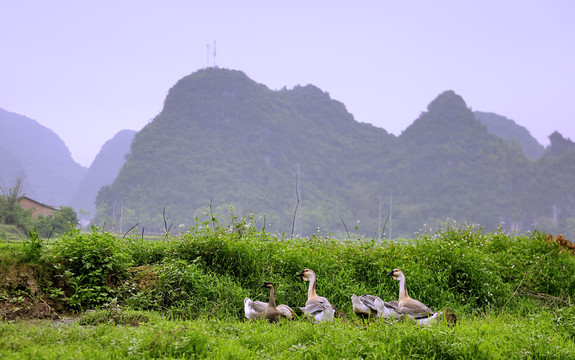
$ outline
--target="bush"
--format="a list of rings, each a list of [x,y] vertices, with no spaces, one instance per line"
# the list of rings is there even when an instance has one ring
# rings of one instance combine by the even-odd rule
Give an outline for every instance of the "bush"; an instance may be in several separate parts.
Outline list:
[[[181,318],[211,317],[222,318],[243,316],[243,300],[246,294],[244,290],[230,278],[207,272],[195,263],[189,263],[183,260],[168,260],[164,263],[153,267],[152,271],[156,280],[153,285],[146,292],[137,292],[127,299],[128,304],[135,309],[164,311]]]
[[[34,226],[33,230],[29,231],[29,237],[23,244],[23,253],[21,261],[24,262],[38,262],[41,258],[44,247],[41,240],[35,227]]]
[[[121,279],[126,277],[128,267],[131,265],[131,258],[124,250],[121,242],[117,240],[113,234],[105,232],[93,227],[91,233],[82,233],[76,229],[71,229],[60,238],[51,249],[52,262],[60,272],[64,275],[68,285],[72,290],[72,295],[68,298],[69,306],[81,310],[106,303],[116,295],[117,286],[121,283]]]

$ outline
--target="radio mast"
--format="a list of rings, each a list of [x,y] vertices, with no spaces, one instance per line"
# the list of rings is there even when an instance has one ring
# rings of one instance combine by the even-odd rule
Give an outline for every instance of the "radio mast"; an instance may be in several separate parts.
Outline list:
[[[214,39],[213,46],[213,67],[216,67],[216,42]]]

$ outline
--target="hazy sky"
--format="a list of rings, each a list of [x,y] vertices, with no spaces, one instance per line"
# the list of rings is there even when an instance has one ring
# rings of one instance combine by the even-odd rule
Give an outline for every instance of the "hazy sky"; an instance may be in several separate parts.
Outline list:
[[[357,121],[371,123],[397,135],[410,125],[436,96],[448,89],[460,94],[472,109],[500,114],[524,126],[545,146],[553,130],[575,141],[575,1],[569,0],[381,1],[236,1],[77,1],[3,0],[0,9],[0,108],[30,117],[61,136],[78,163],[88,167],[104,143],[122,129],[139,130],[160,112],[167,92],[179,79],[213,63],[213,56],[207,57],[207,45],[216,41],[216,66],[244,71],[248,77],[273,89],[314,84],[344,104]]]

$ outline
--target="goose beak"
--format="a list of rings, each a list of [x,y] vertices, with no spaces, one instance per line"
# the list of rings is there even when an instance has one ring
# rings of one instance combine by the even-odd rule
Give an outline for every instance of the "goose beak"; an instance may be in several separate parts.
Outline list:
[[[388,276],[393,276],[393,271],[394,270],[390,271],[387,275]]]
[[[298,276],[303,277],[304,275],[304,270],[301,271],[301,272],[295,275],[296,276]]]

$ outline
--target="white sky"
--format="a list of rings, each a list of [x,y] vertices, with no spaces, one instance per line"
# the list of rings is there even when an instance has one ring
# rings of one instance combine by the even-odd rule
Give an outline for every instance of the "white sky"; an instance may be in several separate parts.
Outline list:
[[[272,1],[266,0],[230,1],[83,1],[3,0],[0,6],[0,108],[30,117],[57,133],[69,148],[74,159],[83,166],[89,166],[103,144],[122,129],[139,130],[160,112],[167,92],[180,78],[207,66],[207,44],[217,42],[216,64],[220,67],[241,70],[252,79],[273,89],[313,84],[343,103],[359,122],[367,122],[398,135],[411,124],[435,97],[445,90],[452,90],[461,95],[472,109],[503,115],[526,127],[541,144],[548,145],[548,137],[554,130],[575,141],[575,1],[532,0],[422,1]]]

